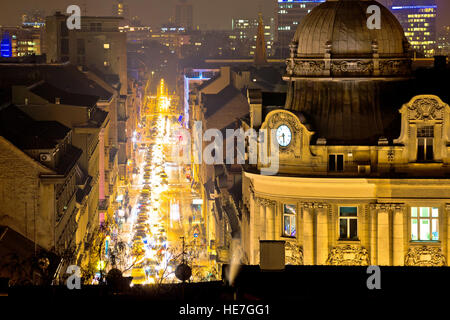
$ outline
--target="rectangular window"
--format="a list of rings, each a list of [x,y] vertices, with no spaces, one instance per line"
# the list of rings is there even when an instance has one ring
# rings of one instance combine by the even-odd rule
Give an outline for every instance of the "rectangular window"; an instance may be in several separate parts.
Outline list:
[[[69,53],[69,40],[67,39],[61,39],[61,55],[68,55]]]
[[[288,237],[296,237],[296,206],[294,205],[284,204],[283,207],[283,236]]]
[[[339,231],[340,235],[339,240],[349,240],[351,241],[358,240],[357,225],[358,220],[357,213],[357,207],[339,207]]]
[[[66,21],[61,21],[60,23],[60,27],[61,37],[68,37],[69,32],[67,31],[69,31],[67,27]]]
[[[417,152],[417,162],[433,161],[434,157],[433,147],[434,139],[434,126],[424,126],[417,129],[417,143],[418,147]]]
[[[439,208],[423,207],[411,207],[411,241],[439,241]]]
[[[77,39],[77,51],[78,55],[84,55],[85,53],[85,43],[84,39]]]
[[[344,161],[344,156],[341,154],[330,154],[329,157],[329,171],[334,172],[336,172],[343,171]]]

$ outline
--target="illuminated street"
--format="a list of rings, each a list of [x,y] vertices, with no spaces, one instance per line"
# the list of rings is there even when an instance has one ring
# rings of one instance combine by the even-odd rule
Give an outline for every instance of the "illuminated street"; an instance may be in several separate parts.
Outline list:
[[[172,159],[173,148],[180,138],[176,133],[181,124],[177,121],[177,117],[169,111],[176,109],[171,104],[171,100],[166,94],[167,90],[162,79],[159,87],[157,96],[149,100],[147,108],[148,113],[143,115],[139,130],[136,134],[135,142],[139,147],[139,153],[137,159],[138,173],[133,175],[133,184],[129,193],[131,210],[129,217],[121,217],[121,228],[118,237],[127,244],[129,248],[126,263],[130,268],[124,272],[124,275],[133,277],[132,284],[145,284],[164,283],[176,281],[175,272],[177,265],[181,263],[183,256],[183,236],[185,243],[185,258],[190,260],[194,274],[192,280],[199,281],[206,280],[210,267],[205,245],[203,220],[201,216],[201,201],[192,189],[189,177],[189,166],[182,163],[177,163],[178,159]]]
[[[60,297],[63,302],[29,308],[51,314],[54,306],[111,310],[163,315],[163,319],[297,319],[308,313],[306,307],[318,301],[321,306],[312,311],[344,312],[343,306],[362,306],[367,314],[368,305],[393,302],[398,310],[401,297],[439,307],[450,278],[450,0],[166,0],[86,0],[70,3],[61,0],[5,1],[0,12],[0,296],[15,297],[23,306],[42,297],[46,303]],[[123,301],[138,301],[139,308],[127,308]],[[113,303],[103,303],[103,298],[112,298]]]

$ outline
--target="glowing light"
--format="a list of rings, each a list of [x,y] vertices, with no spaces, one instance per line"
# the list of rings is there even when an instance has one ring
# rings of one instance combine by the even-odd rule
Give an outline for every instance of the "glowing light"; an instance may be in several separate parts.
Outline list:
[[[101,261],[98,261],[97,265],[97,269],[99,270],[103,270],[104,269],[106,264],[105,261],[99,260]]]

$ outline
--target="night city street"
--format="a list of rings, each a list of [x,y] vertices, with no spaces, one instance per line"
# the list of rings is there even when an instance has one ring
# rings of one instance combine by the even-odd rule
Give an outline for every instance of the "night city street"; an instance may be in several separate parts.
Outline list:
[[[82,0],[6,0],[0,11],[0,310],[13,306],[6,301],[37,305],[23,310],[35,311],[69,304],[75,313],[92,306],[105,319],[105,311],[118,318],[117,310],[166,319],[300,319],[309,314],[359,318],[375,311],[428,309],[433,305],[445,306],[450,279],[450,0]]]

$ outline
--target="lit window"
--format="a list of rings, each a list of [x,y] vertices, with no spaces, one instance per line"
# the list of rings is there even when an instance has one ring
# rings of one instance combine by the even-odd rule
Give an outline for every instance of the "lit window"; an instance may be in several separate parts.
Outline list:
[[[284,204],[283,207],[283,236],[288,237],[296,237],[296,206],[294,205]]]
[[[416,241],[439,241],[439,208],[423,207],[411,207],[411,240]]]
[[[357,207],[339,207],[339,235],[340,233],[339,239],[342,240],[352,240],[350,241],[358,240],[357,227],[358,218],[357,215]]]
[[[343,171],[344,160],[344,156],[341,154],[330,154],[329,157],[328,169],[332,172],[336,172]]]
[[[105,43],[104,45],[104,49],[109,49],[110,48],[110,44],[109,43]]]
[[[434,135],[434,126],[424,126],[417,129],[417,143],[418,147],[417,152],[417,162],[433,161],[434,157],[433,151]]]

